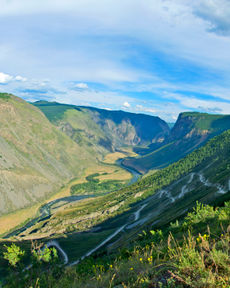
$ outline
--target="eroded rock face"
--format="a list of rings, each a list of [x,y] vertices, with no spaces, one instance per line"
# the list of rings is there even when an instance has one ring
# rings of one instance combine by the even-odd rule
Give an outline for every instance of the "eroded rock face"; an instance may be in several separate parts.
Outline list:
[[[157,142],[162,142],[162,139],[168,137],[170,130],[166,122],[158,117],[149,116],[149,115],[129,113],[121,111],[100,111],[98,115],[98,122],[108,134],[112,140],[115,145],[146,145]]]
[[[220,115],[203,113],[193,112],[185,112],[180,114],[170,134],[170,138],[174,140],[176,139],[180,139],[184,137],[203,136],[207,136],[212,134],[215,135],[219,134],[228,129],[230,129],[230,115]]]
[[[91,145],[98,154],[103,154],[114,151],[120,147],[126,145],[136,146],[137,145],[148,145],[152,143],[161,143],[168,137],[170,130],[168,124],[158,117],[142,114],[138,114],[121,111],[112,111],[90,107],[83,107],[41,101],[33,104],[42,110],[48,118],[53,123],[80,145]],[[58,116],[53,117],[53,111],[58,111]]]

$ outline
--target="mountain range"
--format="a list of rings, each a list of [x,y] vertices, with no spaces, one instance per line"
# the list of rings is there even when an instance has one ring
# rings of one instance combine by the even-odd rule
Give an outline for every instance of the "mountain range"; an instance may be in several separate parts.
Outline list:
[[[170,130],[166,122],[158,117],[151,116],[144,114],[137,114],[120,111],[114,111],[106,110],[90,107],[86,107],[62,104],[54,102],[39,101],[32,104],[41,110],[51,122],[81,146],[90,146],[99,154],[103,155],[109,152],[113,152],[124,146],[134,146],[141,145],[146,146],[153,143],[161,143],[168,137]]]
[[[82,175],[85,169],[94,165],[109,152],[114,151],[123,145],[147,144],[160,141],[170,132],[166,123],[161,118],[116,111],[109,111],[93,108],[79,107],[54,103],[38,102],[33,105],[11,94],[0,93],[0,111],[1,115],[0,124],[0,171],[1,175],[0,192],[0,215],[8,213],[40,202],[58,190],[69,181]]]
[[[1,151],[1,184],[0,188],[1,198],[1,215],[40,201],[56,191],[63,185],[72,179],[81,175],[86,168],[103,159],[106,154],[117,151],[125,146],[133,147],[140,156],[133,158],[127,158],[123,161],[124,165],[144,173],[152,169],[160,169],[180,159],[205,143],[213,137],[230,128],[230,115],[212,115],[203,113],[189,112],[180,114],[177,121],[171,131],[166,122],[157,117],[141,114],[137,114],[120,111],[112,111],[95,108],[70,105],[53,102],[39,101],[31,104],[13,95],[2,93],[0,97],[1,121],[0,139]]]
[[[56,278],[64,281],[66,287],[72,287],[73,281],[78,279],[80,287],[97,287],[95,282],[100,283],[98,287],[113,287],[111,283],[125,283],[131,287],[149,287],[138,285],[145,282],[150,272],[146,267],[154,262],[162,268],[160,283],[166,283],[161,279],[170,278],[164,273],[176,273],[168,265],[176,265],[171,252],[180,251],[180,261],[196,255],[204,259],[199,247],[194,250],[199,240],[209,254],[214,248],[210,248],[213,242],[207,243],[208,236],[217,244],[218,253],[221,257],[211,256],[217,268],[217,259],[221,268],[215,275],[204,265],[196,271],[199,275],[195,277],[194,271],[186,275],[179,265],[176,285],[184,284],[176,287],[214,287],[212,286],[187,286],[183,283],[198,283],[202,278],[197,271],[209,272],[206,277],[214,277],[212,283],[223,280],[228,284],[225,245],[223,241],[228,241],[229,203],[223,204],[230,199],[230,116],[191,112],[185,112],[180,114],[174,126],[170,128],[167,123],[158,117],[121,111],[115,111],[43,101],[29,103],[11,94],[0,93],[0,171],[1,175],[0,190],[0,212],[6,222],[9,213],[36,204],[41,205],[35,218],[27,220],[9,233],[5,233],[0,245],[0,251],[12,241],[25,250],[24,265],[28,265],[19,278],[12,277],[22,282],[22,288],[35,283],[32,275],[45,275],[43,288],[50,284],[54,273]],[[64,273],[57,275],[57,270],[33,267],[28,263],[29,255],[35,244],[31,243],[35,239],[39,244],[58,249],[59,265]],[[184,241],[182,246],[176,250],[171,250],[172,230],[177,232],[178,242],[174,241],[174,245],[179,245]],[[132,173],[133,180],[118,181],[116,177],[118,173]],[[0,258],[0,275],[4,278],[7,273],[6,259]],[[135,275],[142,275],[137,271],[148,271],[144,278],[126,277],[135,267]],[[35,269],[35,274],[30,273],[30,281],[25,285],[27,269]],[[91,254],[95,263],[91,276],[89,264]],[[64,265],[81,267],[77,270],[65,270]],[[114,265],[118,266],[108,278],[107,272],[114,269]],[[211,234],[208,224],[217,229]],[[196,233],[197,241],[191,234],[192,227]],[[126,278],[120,282],[121,276],[124,269]],[[74,277],[69,277],[66,271],[72,271]],[[216,210],[207,204],[222,208]],[[201,237],[200,230],[208,232]],[[213,222],[214,217],[219,226]],[[185,265],[188,272],[188,261]],[[98,273],[104,277],[99,279]]]

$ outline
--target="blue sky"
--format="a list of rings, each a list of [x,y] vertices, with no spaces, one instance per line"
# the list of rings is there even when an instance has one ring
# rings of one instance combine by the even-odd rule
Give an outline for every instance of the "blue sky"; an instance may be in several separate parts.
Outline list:
[[[213,113],[230,114],[230,0],[198,0],[194,1],[182,0],[67,0],[0,0],[0,91],[13,93],[29,101],[42,99],[80,105],[87,105],[110,109],[119,109],[139,113],[145,113],[159,116],[168,121],[175,121],[181,111],[199,111]]]

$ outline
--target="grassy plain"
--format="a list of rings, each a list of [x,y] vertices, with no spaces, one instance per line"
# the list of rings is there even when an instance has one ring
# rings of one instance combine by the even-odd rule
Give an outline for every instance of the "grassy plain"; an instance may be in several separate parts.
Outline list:
[[[0,235],[2,235],[14,228],[25,222],[31,218],[35,217],[38,212],[39,208],[41,205],[42,204],[37,204],[27,208],[18,210],[18,211],[11,213],[8,214],[0,217]]]
[[[118,152],[111,153],[107,154],[104,158],[104,161],[102,162],[110,164],[114,164],[118,159],[128,157],[126,156],[133,157],[139,156],[134,152],[133,152],[131,148],[122,148],[122,151]]]

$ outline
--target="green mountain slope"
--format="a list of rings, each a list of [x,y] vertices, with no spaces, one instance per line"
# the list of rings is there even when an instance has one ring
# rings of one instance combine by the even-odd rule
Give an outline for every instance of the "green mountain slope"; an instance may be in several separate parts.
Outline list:
[[[162,142],[169,134],[169,128],[166,122],[157,117],[141,114],[137,114],[120,111],[112,111],[88,107],[83,107],[43,101],[39,101],[32,104],[42,110],[49,120],[81,146],[91,146],[97,153],[102,154],[113,151],[124,145],[129,145],[133,146],[138,145],[147,145],[154,143]]]
[[[230,209],[229,202],[224,208],[214,209],[209,206],[198,205],[194,212],[186,214],[196,206],[197,201],[218,206],[230,200],[230,129],[210,140],[206,144],[179,161],[134,184],[123,189],[95,199],[91,199],[67,206],[44,221],[28,234],[28,239],[41,235],[46,231],[52,231],[52,235],[68,257],[67,265],[76,265],[78,259],[93,254],[95,258],[87,259],[75,269],[62,271],[59,275],[61,282],[55,283],[53,276],[43,278],[44,288],[48,281],[57,287],[59,285],[82,287],[116,287],[116,285],[122,285],[126,287],[165,287],[194,287],[229,287],[230,282],[229,275],[229,235],[230,229],[229,225]],[[28,248],[29,242],[19,242]],[[67,228],[71,225],[73,229],[70,234]],[[51,240],[47,238],[41,240],[45,242]],[[185,219],[180,218],[187,214]],[[119,253],[118,248],[123,248]]]
[[[229,252],[230,228],[229,224],[230,218],[230,202],[226,202],[224,207],[215,208],[211,206],[198,205],[193,211],[189,213],[182,219],[178,219],[173,223],[158,230],[146,229],[136,237],[135,241],[130,241],[128,246],[123,246],[122,250],[117,250],[112,253],[99,253],[93,257],[85,259],[75,267],[59,268],[50,259],[49,269],[45,269],[45,264],[40,261],[39,265],[32,267],[30,273],[27,271],[20,271],[20,277],[15,277],[15,269],[8,275],[6,287],[33,287],[38,281],[41,288],[49,287],[60,288],[64,287],[89,288],[119,287],[136,288],[152,287],[191,288],[228,288],[230,285],[230,263]],[[22,251],[26,251],[26,258],[32,258],[29,247],[22,246]],[[0,259],[1,263],[7,264],[6,260]]]
[[[213,204],[218,205],[230,199],[230,129],[220,135],[213,138],[207,144],[188,155],[179,161],[147,177],[132,185],[118,191],[99,197],[93,199],[89,199],[76,203],[72,203],[53,213],[50,218],[39,223],[22,234],[20,239],[40,238],[46,236],[47,242],[50,236],[55,237],[61,246],[66,252],[69,258],[69,263],[75,263],[76,260],[85,255],[97,247],[106,247],[111,251],[115,250],[123,245],[127,245],[141,231],[147,227],[152,227],[155,229],[164,226],[182,216],[194,207],[197,201],[207,204]]]
[[[86,166],[90,165],[90,161],[94,159],[87,150],[82,148],[54,126],[53,126],[39,109],[19,98],[9,94],[0,93],[0,111],[1,115],[0,124],[0,202],[0,215],[32,204],[38,202],[49,194],[55,192],[62,185],[72,178],[81,174]]]
[[[179,160],[192,151],[205,143],[210,139],[228,129],[230,129],[230,115],[213,115],[204,113],[192,112],[180,113],[176,123],[172,129],[169,137],[164,142],[159,145],[151,144],[148,150],[142,150],[142,153],[147,154],[138,158],[126,159],[123,163],[127,166],[132,167],[141,172],[145,173],[151,169],[159,169],[165,167],[174,162]]]

